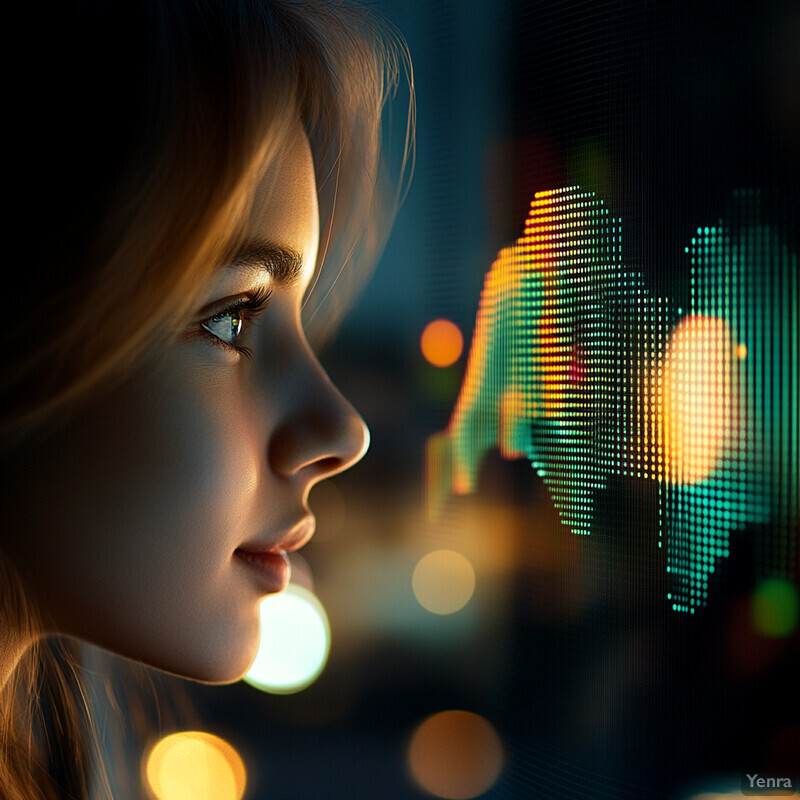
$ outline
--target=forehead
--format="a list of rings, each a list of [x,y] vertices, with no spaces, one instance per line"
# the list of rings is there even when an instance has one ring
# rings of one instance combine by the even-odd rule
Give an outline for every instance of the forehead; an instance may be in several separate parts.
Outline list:
[[[255,192],[253,205],[245,229],[245,238],[253,241],[266,240],[300,255],[303,263],[303,272],[310,276],[315,266],[319,236],[319,223],[317,193],[312,155],[307,138],[298,121],[277,156],[261,176]]]

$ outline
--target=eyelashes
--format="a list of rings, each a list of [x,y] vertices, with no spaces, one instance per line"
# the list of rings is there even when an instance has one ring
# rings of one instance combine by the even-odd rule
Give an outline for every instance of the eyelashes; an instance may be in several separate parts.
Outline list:
[[[260,287],[252,293],[239,297],[215,310],[212,315],[200,320],[198,328],[201,335],[212,343],[225,349],[252,358],[252,350],[239,342],[245,337],[249,322],[267,308],[272,289]]]

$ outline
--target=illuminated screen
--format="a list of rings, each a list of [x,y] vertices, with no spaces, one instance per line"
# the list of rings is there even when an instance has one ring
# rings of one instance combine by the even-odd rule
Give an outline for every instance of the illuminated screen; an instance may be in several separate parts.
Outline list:
[[[426,242],[436,253],[426,263],[424,319],[453,322],[464,336],[463,356],[452,366],[425,366],[427,432],[421,480],[428,529],[433,540],[478,559],[506,560],[493,583],[505,614],[484,630],[484,643],[503,663],[496,671],[480,665],[493,682],[482,706],[503,735],[510,761],[488,797],[701,800],[742,796],[749,775],[793,777],[800,762],[798,595],[800,507],[800,221],[800,117],[798,109],[800,18],[796,4],[543,3],[510,3],[472,30],[484,32],[462,49],[445,38],[436,63],[458,63],[467,100],[456,84],[436,95],[444,107],[431,131],[429,164],[438,178],[426,181]]]
[[[464,378],[447,431],[430,439],[429,507],[434,519],[448,494],[473,491],[485,452],[494,447],[506,458],[525,457],[546,485],[565,527],[574,534],[591,534],[595,497],[612,475],[655,481],[658,487],[657,547],[665,549],[672,610],[693,613],[708,602],[708,578],[729,554],[731,529],[768,524],[759,538],[758,578],[795,579],[795,535],[798,523],[798,255],[787,243],[794,224],[787,209],[756,190],[735,191],[725,217],[691,231],[685,250],[685,271],[691,275],[690,301],[685,309],[666,298],[654,296],[641,275],[625,266],[623,224],[595,193],[576,187],[536,192],[522,236],[501,252],[485,278]]]

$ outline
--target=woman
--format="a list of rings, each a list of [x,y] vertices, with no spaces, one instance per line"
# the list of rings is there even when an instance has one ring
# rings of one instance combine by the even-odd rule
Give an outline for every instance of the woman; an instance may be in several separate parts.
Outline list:
[[[4,326],[3,457],[3,523],[0,535],[0,666],[2,741],[0,794],[12,798],[59,797],[58,789],[39,764],[57,731],[37,743],[16,705],[31,689],[44,636],[62,633],[170,673],[209,683],[235,682],[248,670],[258,642],[257,602],[289,582],[288,552],[301,547],[314,532],[306,497],[315,483],[353,465],[364,453],[368,436],[363,422],[327,378],[306,341],[305,321],[317,338],[323,335],[321,300],[330,320],[339,314],[334,296],[380,248],[393,208],[381,202],[380,111],[404,61],[402,48],[361,10],[319,3],[257,0],[115,2],[83,2],[52,17],[20,20],[17,30],[34,31],[36,80],[20,81],[11,99],[17,131],[10,171],[16,207],[11,248],[11,301],[30,322]],[[77,723],[65,736],[78,764],[85,756]],[[74,791],[86,795],[85,775]]]

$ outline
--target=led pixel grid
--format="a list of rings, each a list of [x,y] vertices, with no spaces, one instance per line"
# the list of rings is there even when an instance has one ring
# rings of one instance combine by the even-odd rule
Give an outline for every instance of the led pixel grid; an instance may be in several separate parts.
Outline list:
[[[595,193],[575,186],[536,193],[522,236],[501,251],[485,279],[464,380],[446,431],[431,438],[428,450],[428,504],[434,513],[450,492],[472,492],[484,453],[496,445],[506,458],[526,457],[546,484],[563,523],[575,534],[591,533],[595,498],[611,475],[656,481],[659,495],[659,547],[665,546],[672,587],[667,598],[675,611],[691,612],[707,603],[709,577],[729,551],[731,530],[748,526],[759,530],[759,575],[794,576],[798,499],[798,274],[797,251],[791,247],[797,224],[788,204],[755,191],[736,192],[723,220],[697,229],[684,250],[691,276],[691,306],[685,309],[651,292],[640,275],[624,266],[622,223]]]

